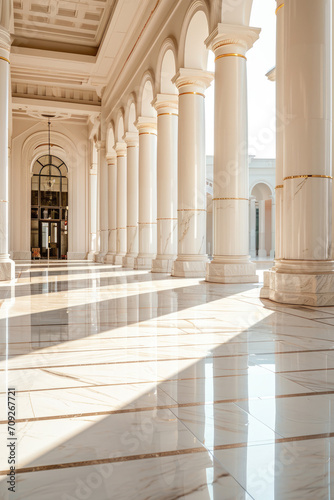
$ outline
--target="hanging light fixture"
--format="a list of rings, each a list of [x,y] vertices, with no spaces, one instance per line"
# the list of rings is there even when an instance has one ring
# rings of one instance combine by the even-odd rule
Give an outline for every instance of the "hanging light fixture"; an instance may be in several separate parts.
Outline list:
[[[49,120],[48,121],[48,157],[49,157],[48,161],[49,171],[49,175],[47,179],[44,184],[47,191],[52,191],[55,183],[55,178],[52,178],[52,173],[51,169],[52,165],[51,150],[51,125],[50,116],[48,116]]]

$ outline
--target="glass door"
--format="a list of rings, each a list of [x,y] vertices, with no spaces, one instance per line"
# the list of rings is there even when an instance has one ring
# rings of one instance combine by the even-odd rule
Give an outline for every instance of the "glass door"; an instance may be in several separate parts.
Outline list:
[[[60,249],[60,222],[40,221],[40,237],[41,259],[59,259]]]

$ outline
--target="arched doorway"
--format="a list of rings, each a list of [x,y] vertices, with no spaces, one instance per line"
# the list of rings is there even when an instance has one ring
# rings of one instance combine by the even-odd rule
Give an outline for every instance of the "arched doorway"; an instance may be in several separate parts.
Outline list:
[[[31,196],[31,247],[32,255],[44,259],[67,259],[68,243],[68,170],[66,164],[59,158],[55,156],[44,155],[36,160],[33,166],[32,173]]]

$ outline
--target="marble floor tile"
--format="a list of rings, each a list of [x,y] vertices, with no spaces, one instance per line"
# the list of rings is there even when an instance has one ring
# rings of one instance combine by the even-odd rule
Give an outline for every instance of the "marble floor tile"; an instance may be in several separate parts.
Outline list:
[[[334,393],[334,309],[288,306],[260,300],[260,285],[218,285],[195,279],[183,279],[85,262],[27,262],[18,265],[16,284],[0,284],[0,500],[257,500],[332,500],[334,488],[333,466],[334,432],[333,416]],[[17,492],[9,495],[6,483],[6,389],[8,385],[16,388],[17,418]]]
[[[334,485],[334,471],[332,465],[334,458],[334,438],[330,439],[322,439],[295,441],[284,443],[269,444],[225,450],[216,451],[215,456],[220,463],[255,500],[331,500],[333,496],[332,492]]]
[[[252,500],[246,492],[227,472],[224,468],[207,453],[151,458],[128,462],[99,464],[72,469],[68,468],[58,470],[33,472],[19,475],[16,493],[9,496],[3,481],[0,477],[0,490],[3,500],[56,500],[55,491],[59,500],[69,500],[81,498],[94,498],[100,500],[169,500],[173,499],[184,500]]]

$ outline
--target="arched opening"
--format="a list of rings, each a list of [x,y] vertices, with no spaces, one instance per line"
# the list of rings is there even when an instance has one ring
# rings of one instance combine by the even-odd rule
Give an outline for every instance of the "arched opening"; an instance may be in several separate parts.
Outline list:
[[[250,246],[252,254],[261,258],[265,258],[269,256],[273,250],[272,245],[272,221],[273,199],[272,193],[270,188],[267,184],[259,182],[252,188],[250,201],[251,205],[250,216],[250,225],[251,237]]]
[[[33,258],[49,259],[67,259],[68,245],[68,169],[65,163],[59,158],[55,156],[44,155],[36,160],[33,166],[32,172],[31,189],[31,249]]]
[[[153,100],[154,96],[152,82],[148,79],[147,79],[144,85],[141,98],[141,116],[146,117],[156,117],[156,112],[155,108],[151,104]]]
[[[174,53],[170,48],[165,52],[161,68],[160,83],[161,94],[177,94],[176,86],[172,83],[172,79],[176,73],[176,66]]]
[[[128,118],[128,132],[135,133],[137,132],[137,128],[136,128],[135,124],[137,120],[136,111],[136,107],[134,102],[132,102],[130,106]]]
[[[124,122],[123,114],[124,113],[120,114],[117,125],[116,136],[116,142],[123,142],[123,138],[125,133]]]
[[[207,69],[208,51],[204,43],[209,34],[208,22],[206,15],[203,11],[197,11],[192,18],[188,26],[185,44],[185,48],[184,63],[186,68],[205,70]]]

